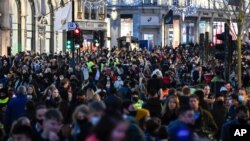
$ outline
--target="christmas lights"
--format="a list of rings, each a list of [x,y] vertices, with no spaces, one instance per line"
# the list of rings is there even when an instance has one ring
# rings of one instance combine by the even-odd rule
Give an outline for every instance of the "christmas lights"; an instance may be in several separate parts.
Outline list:
[[[174,4],[168,4],[168,8],[171,10],[173,10],[176,15],[178,15],[182,16],[182,17],[184,21],[185,17],[187,17],[193,15],[197,13],[197,9],[198,7],[190,2],[190,1],[188,2],[187,0],[185,1],[185,5],[181,6],[179,4],[177,0],[174,0],[173,3]]]

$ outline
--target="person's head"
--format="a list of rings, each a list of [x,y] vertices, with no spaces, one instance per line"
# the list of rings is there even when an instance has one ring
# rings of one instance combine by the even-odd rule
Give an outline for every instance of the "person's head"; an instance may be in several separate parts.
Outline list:
[[[95,126],[94,132],[99,140],[104,141],[124,141],[126,137],[126,133],[128,129],[129,125],[127,121],[123,119],[121,115],[118,115],[110,114],[102,117],[102,118],[96,127]],[[108,127],[110,128],[107,128]]]
[[[249,116],[249,111],[248,107],[244,105],[241,105],[237,107],[236,110],[236,116],[238,120],[239,123],[242,124],[247,124],[248,119],[249,121],[250,114]]]
[[[52,93],[51,94],[53,98],[59,97],[60,95],[59,94],[59,90],[57,88],[53,88],[55,89],[52,89]]]
[[[35,94],[35,89],[33,85],[28,85],[27,88],[27,93],[32,95]]]
[[[33,135],[32,128],[30,126],[24,125],[18,125],[13,128],[11,136],[13,141],[32,141]]]
[[[3,66],[7,66],[8,62],[7,64],[7,60],[3,60]]]
[[[168,92],[170,97],[171,94],[172,95],[177,95],[177,93],[176,89],[172,88],[168,90],[170,91]]]
[[[188,96],[192,93],[191,92],[190,88],[186,86],[186,87],[183,88],[182,92],[184,96]]]
[[[135,117],[136,115],[136,110],[134,106],[133,102],[129,101],[131,100],[127,100],[123,102],[122,105],[122,113],[126,115],[131,115],[129,116]]]
[[[145,122],[145,130],[151,134],[151,135],[156,136],[157,133],[161,125],[161,120],[158,118],[154,117],[150,119]]]
[[[193,93],[199,97],[199,101],[203,101],[205,96],[203,91],[198,89],[199,90],[197,90]]]
[[[169,96],[166,102],[167,106],[169,110],[174,110],[179,108],[179,106],[180,106],[178,97],[174,95],[170,96]]]
[[[73,124],[74,123],[75,123],[88,120],[87,115],[88,117],[89,110],[88,106],[84,105],[79,105],[74,111],[72,115]]]
[[[240,90],[239,88],[238,97],[240,102],[244,104],[248,101],[248,96],[249,98],[247,90],[245,88],[241,88]]]
[[[62,86],[67,89],[70,85],[70,83],[69,79],[65,78],[64,78],[61,83]]]
[[[35,114],[36,118],[36,120],[41,126],[43,123],[44,118],[45,120],[45,114],[47,111],[47,109],[45,105],[38,105],[36,108],[36,116]]]
[[[25,117],[21,117],[16,120],[16,124],[14,125],[22,125],[31,126],[31,120],[30,122],[29,118]]]
[[[203,90],[204,92],[205,97],[208,97],[210,93],[210,86],[208,85],[206,85]]]
[[[238,106],[239,104],[239,99],[237,94],[232,94],[231,97],[232,103],[231,104],[235,106]]]
[[[229,92],[232,90],[232,86],[230,82],[229,82],[225,84],[225,87],[228,93]]]
[[[0,88],[0,98],[6,98],[8,96],[7,91],[7,89],[5,88]],[[0,85],[2,84],[1,82]]]
[[[26,87],[24,86],[19,86],[17,90],[17,94],[22,95],[26,95],[27,94]]]
[[[58,133],[60,129],[61,123],[63,119],[63,117],[60,111],[56,109],[49,109],[45,114],[45,118],[43,124],[43,128],[45,133],[51,132]]]
[[[190,107],[196,111],[199,109],[199,97],[196,95],[191,95],[189,98],[189,103]]]
[[[89,111],[88,118],[90,122],[94,125],[96,125],[100,120],[102,116],[103,116],[106,109],[106,107],[105,103],[104,103],[101,101],[95,101],[91,102],[88,106],[89,106]]]
[[[195,123],[194,114],[194,110],[189,106],[182,106],[184,107],[180,107],[178,117],[179,120],[185,123],[190,125],[194,125]]]

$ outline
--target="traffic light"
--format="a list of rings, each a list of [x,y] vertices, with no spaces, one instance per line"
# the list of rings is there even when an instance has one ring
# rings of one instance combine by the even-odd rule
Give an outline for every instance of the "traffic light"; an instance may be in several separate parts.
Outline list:
[[[221,40],[223,42],[219,44],[216,44],[215,48],[216,48],[215,58],[226,61],[231,60],[232,54],[232,48],[233,44],[232,37],[230,34],[230,31],[229,26],[226,22],[225,25],[225,32],[221,33],[222,34],[217,34],[216,37],[217,40]]]
[[[79,36],[80,33],[80,29],[78,28],[77,27],[74,31],[75,36]]]
[[[81,46],[82,42],[83,44],[83,39],[82,32],[80,28],[76,28],[75,30],[74,28],[74,43]]]
[[[213,48],[214,47],[214,43],[212,42],[210,42],[209,45],[210,48]]]
[[[219,40],[223,41],[221,42],[223,43],[216,44],[215,47],[216,51],[215,54],[215,58],[220,60],[224,60],[225,56],[225,46],[226,48],[225,39],[225,32],[224,32],[220,34],[218,34],[216,35],[216,39]]]
[[[11,47],[9,45],[7,48],[7,55],[10,56],[11,56]]]
[[[67,38],[66,45],[66,49],[72,49],[73,45],[73,40],[72,31],[70,30],[68,31],[67,32]]]
[[[99,32],[98,31],[94,31],[93,34],[93,40],[94,44],[99,43]]]

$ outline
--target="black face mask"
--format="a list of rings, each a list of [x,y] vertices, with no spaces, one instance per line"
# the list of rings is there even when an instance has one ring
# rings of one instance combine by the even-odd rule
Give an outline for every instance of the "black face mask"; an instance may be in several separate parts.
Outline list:
[[[217,104],[220,106],[222,106],[224,103],[224,101],[220,100],[216,102],[218,103]]]
[[[238,118],[239,123],[242,125],[246,125],[248,122],[249,121],[244,119]]]
[[[79,125],[86,125],[84,124],[88,123],[88,119],[84,118],[86,119],[79,120],[78,118],[77,123]]]
[[[137,112],[138,111],[130,111],[129,114],[129,116],[135,117]]]
[[[36,118],[37,123],[40,123],[38,124],[43,125],[43,120],[37,119]]]

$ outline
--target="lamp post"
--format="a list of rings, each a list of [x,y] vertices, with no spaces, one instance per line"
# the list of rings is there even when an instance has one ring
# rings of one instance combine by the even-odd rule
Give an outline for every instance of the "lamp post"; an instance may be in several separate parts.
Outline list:
[[[117,11],[115,7],[113,7],[111,13],[111,19],[115,21],[116,20],[117,20],[118,15]]]
[[[48,24],[47,20],[45,16],[42,16],[39,21],[38,28],[39,33],[40,47],[40,55],[42,52],[42,48],[45,50],[45,46],[44,45],[42,46],[42,40],[44,40],[46,35],[46,33],[45,28],[46,30],[46,25]]]

